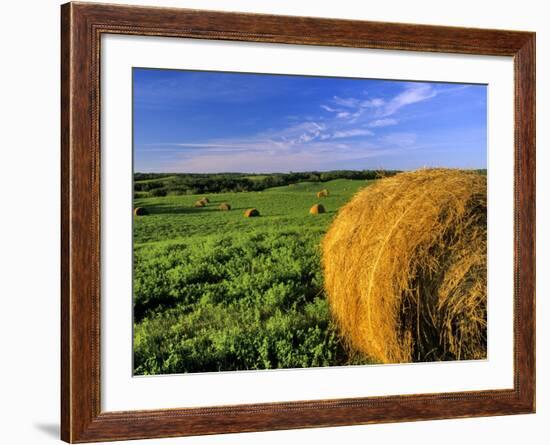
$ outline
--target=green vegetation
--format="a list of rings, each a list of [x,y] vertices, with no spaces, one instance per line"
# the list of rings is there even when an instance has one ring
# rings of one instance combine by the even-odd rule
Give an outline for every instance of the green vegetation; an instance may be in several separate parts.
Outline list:
[[[332,322],[323,288],[319,244],[337,210],[357,191],[371,182],[363,179],[332,179],[322,183],[306,181],[252,191],[178,195],[166,184],[167,196],[135,198],[133,206],[145,208],[150,214],[134,218],[134,364],[136,375],[321,366],[365,363],[364,358],[349,356]],[[136,175],[137,184],[157,183],[172,184],[189,177],[200,176],[205,184],[214,184],[219,175]],[[282,175],[235,175],[231,180],[246,180],[262,184]],[[312,216],[308,211],[314,203],[322,203],[328,213]],[[255,218],[244,218],[244,210],[256,207],[262,216]],[[211,201],[200,209],[192,206],[205,195]],[[316,199],[316,192],[324,188],[330,190],[330,196]],[[231,204],[231,211],[221,211],[217,208],[223,201]]]
[[[135,198],[154,197],[165,196],[169,194],[177,195],[190,194],[219,193],[251,191],[259,191],[274,187],[283,186],[300,182],[325,182],[338,179],[371,180],[384,176],[395,175],[397,171],[384,171],[364,170],[360,171],[346,170],[325,172],[312,172],[261,174],[224,173],[208,174],[175,174],[135,173],[134,178],[134,188]]]

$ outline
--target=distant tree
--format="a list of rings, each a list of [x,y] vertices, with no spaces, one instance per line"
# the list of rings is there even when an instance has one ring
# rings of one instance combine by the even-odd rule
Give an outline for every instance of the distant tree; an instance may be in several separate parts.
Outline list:
[[[163,197],[167,195],[167,190],[159,188],[154,188],[156,189],[151,190],[150,194],[154,197]]]

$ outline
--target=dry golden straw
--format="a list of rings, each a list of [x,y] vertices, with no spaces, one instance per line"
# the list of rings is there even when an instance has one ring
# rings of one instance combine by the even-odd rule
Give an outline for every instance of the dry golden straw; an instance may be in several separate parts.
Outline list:
[[[258,210],[254,208],[250,208],[252,209],[247,209],[244,214],[245,217],[255,217],[260,216],[260,214]]]
[[[202,197],[200,201],[202,201],[206,204],[208,204],[210,202],[208,198],[206,197]]]
[[[471,359],[486,358],[486,306],[487,302],[486,253],[487,236],[486,217],[486,177],[473,172],[445,169],[425,169],[382,179],[358,193],[338,213],[322,243],[325,286],[332,312],[349,347],[381,363]]]
[[[321,204],[315,204],[310,208],[309,213],[313,215],[322,214],[320,213],[325,213],[326,211],[323,205]]]
[[[231,209],[231,207],[229,203],[225,202],[224,202],[219,205],[219,210],[226,211],[232,210]]]
[[[134,215],[137,216],[142,216],[147,215],[149,214],[147,210],[144,208],[138,207],[134,209]]]
[[[326,189],[324,189],[316,193],[317,198],[326,197],[330,196],[329,195],[329,191]]]
[[[206,205],[206,204],[203,200],[199,200],[195,202],[194,207],[205,207]]]

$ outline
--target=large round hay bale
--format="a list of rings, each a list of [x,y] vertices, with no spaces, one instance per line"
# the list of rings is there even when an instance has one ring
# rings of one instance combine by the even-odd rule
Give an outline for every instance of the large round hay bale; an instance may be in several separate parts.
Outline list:
[[[329,191],[326,189],[324,189],[316,193],[317,198],[328,197],[329,195]]]
[[[206,204],[203,200],[199,200],[195,202],[194,207],[200,208],[201,207],[205,207],[206,205]]]
[[[260,214],[258,210],[254,208],[249,208],[251,209],[247,209],[244,214],[245,217],[256,217],[260,216]]]
[[[312,206],[309,211],[310,214],[315,215],[321,214],[327,212],[322,204],[316,204]]]
[[[144,216],[149,214],[147,210],[144,208],[140,207],[136,207],[134,210],[134,216]]]
[[[486,177],[472,172],[446,169],[425,169],[382,179],[359,192],[339,212],[322,242],[325,287],[332,313],[349,347],[381,363],[471,359],[485,358],[487,346],[486,333],[487,276]]]
[[[225,202],[224,202],[219,205],[219,210],[223,211],[227,211],[231,210],[231,207],[229,203]]]
[[[199,201],[203,201],[206,205],[207,204],[210,202],[209,198],[205,197],[204,197]]]

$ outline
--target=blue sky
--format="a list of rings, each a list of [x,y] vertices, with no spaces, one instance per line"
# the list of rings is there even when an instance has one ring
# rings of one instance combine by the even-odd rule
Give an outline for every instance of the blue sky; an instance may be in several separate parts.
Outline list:
[[[134,170],[141,172],[178,172],[201,173],[224,172],[276,172],[347,169],[395,169],[406,170],[424,167],[486,168],[487,110],[486,85],[477,85],[339,78],[208,72],[133,68],[134,112]]]

